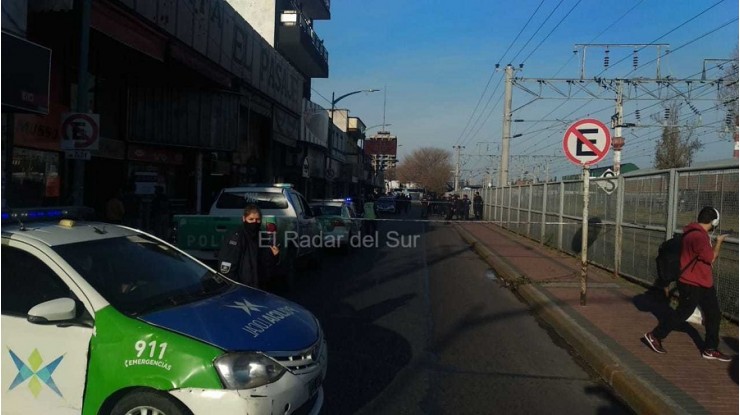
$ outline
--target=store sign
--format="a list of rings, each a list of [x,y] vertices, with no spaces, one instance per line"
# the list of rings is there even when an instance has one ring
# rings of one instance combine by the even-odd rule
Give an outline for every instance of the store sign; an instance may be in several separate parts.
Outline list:
[[[128,156],[129,160],[143,162],[158,163],[180,165],[184,163],[184,157],[182,153],[171,149],[130,145],[128,151]]]
[[[60,121],[63,112],[67,112],[69,108],[56,103],[51,103],[50,110],[48,115],[19,114],[14,114],[13,118],[14,126],[14,141],[16,145],[33,148],[55,151],[59,151],[60,147]]]
[[[42,46],[19,37],[10,34],[3,31],[1,52],[2,64],[1,68],[2,76],[2,105],[13,108],[19,112],[29,112],[41,114],[48,114],[49,108],[50,72],[51,62],[51,49]]]
[[[86,150],[69,150],[65,151],[65,158],[67,159],[82,160],[91,160],[91,152]]]

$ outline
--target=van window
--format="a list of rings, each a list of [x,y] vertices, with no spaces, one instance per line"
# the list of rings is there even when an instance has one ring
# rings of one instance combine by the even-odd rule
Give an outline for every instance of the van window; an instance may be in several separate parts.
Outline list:
[[[282,193],[269,192],[251,191],[243,192],[223,192],[219,197],[216,203],[216,207],[220,209],[242,209],[249,204],[255,204],[261,209],[267,209],[271,210],[288,208],[288,201]]]
[[[11,315],[25,316],[32,307],[49,300],[71,296],[68,286],[57,276],[55,272],[39,259],[29,253],[16,248],[2,245],[2,279],[1,302],[2,314]]]

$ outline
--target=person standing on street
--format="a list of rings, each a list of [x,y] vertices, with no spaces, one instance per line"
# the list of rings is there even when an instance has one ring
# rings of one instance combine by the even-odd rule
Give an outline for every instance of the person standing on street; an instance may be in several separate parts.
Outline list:
[[[707,206],[700,211],[697,221],[684,227],[680,258],[680,269],[685,270],[680,276],[678,282],[679,298],[677,308],[658,324],[652,331],[645,333],[644,338],[649,346],[657,353],[666,353],[661,341],[688,319],[698,305],[703,314],[706,330],[704,347],[701,356],[706,359],[728,362],[731,358],[718,350],[719,342],[719,331],[721,315],[712,274],[712,265],[718,256],[721,246],[727,235],[719,235],[716,239],[716,244],[712,247],[709,231],[715,229],[719,223],[719,213],[715,208]]]
[[[482,219],[483,204],[483,200],[479,193],[480,192],[475,192],[475,194],[473,198],[473,207],[474,211],[475,219],[480,220]]]
[[[429,208],[429,199],[427,194],[426,193],[422,195],[421,202],[421,218],[424,219],[428,218]]]
[[[465,194],[462,199],[463,203],[462,219],[467,220],[469,219],[469,215],[471,203],[469,198],[468,198],[467,194]]]
[[[242,219],[243,225],[235,230],[230,237],[226,238],[218,254],[218,268],[220,273],[240,283],[256,288],[263,288],[270,283],[277,264],[277,260],[280,250],[274,244],[269,246],[264,244],[264,240],[260,236],[262,211],[255,205],[251,204],[244,208]]]
[[[373,195],[369,195],[366,200],[363,206],[363,229],[366,234],[374,234],[377,229],[377,222],[376,220],[378,216],[376,206]]]
[[[115,192],[111,198],[107,201],[105,211],[106,221],[111,223],[118,224],[122,224],[126,212],[122,198],[122,192],[120,189]]]

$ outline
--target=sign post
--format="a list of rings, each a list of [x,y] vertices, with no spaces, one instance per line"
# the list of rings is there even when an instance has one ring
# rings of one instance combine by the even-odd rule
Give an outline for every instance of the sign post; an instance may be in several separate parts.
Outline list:
[[[563,141],[564,152],[568,159],[575,164],[582,166],[583,180],[583,206],[581,252],[580,303],[584,307],[587,303],[588,244],[588,215],[590,176],[589,166],[603,159],[608,152],[611,142],[609,130],[603,123],[594,119],[584,119],[574,123],[566,130]]]
[[[585,306],[586,304],[587,283],[588,261],[587,263],[588,243],[588,218],[590,175],[589,165],[584,163],[582,172],[583,176],[583,203],[582,226],[581,251],[581,255],[580,300],[580,305]]]
[[[82,160],[91,160],[91,150],[98,150],[99,146],[99,114],[71,113],[64,113],[62,119],[62,124],[60,129],[61,137],[61,149],[65,151],[65,155],[67,159]]]

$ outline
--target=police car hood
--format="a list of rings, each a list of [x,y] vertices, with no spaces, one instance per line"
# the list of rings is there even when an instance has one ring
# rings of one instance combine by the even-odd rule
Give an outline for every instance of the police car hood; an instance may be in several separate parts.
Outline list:
[[[228,351],[288,351],[301,350],[311,346],[318,340],[319,328],[317,321],[310,312],[296,304],[271,294],[245,287],[238,287],[223,294],[193,303],[140,316],[144,321],[200,340]]]

